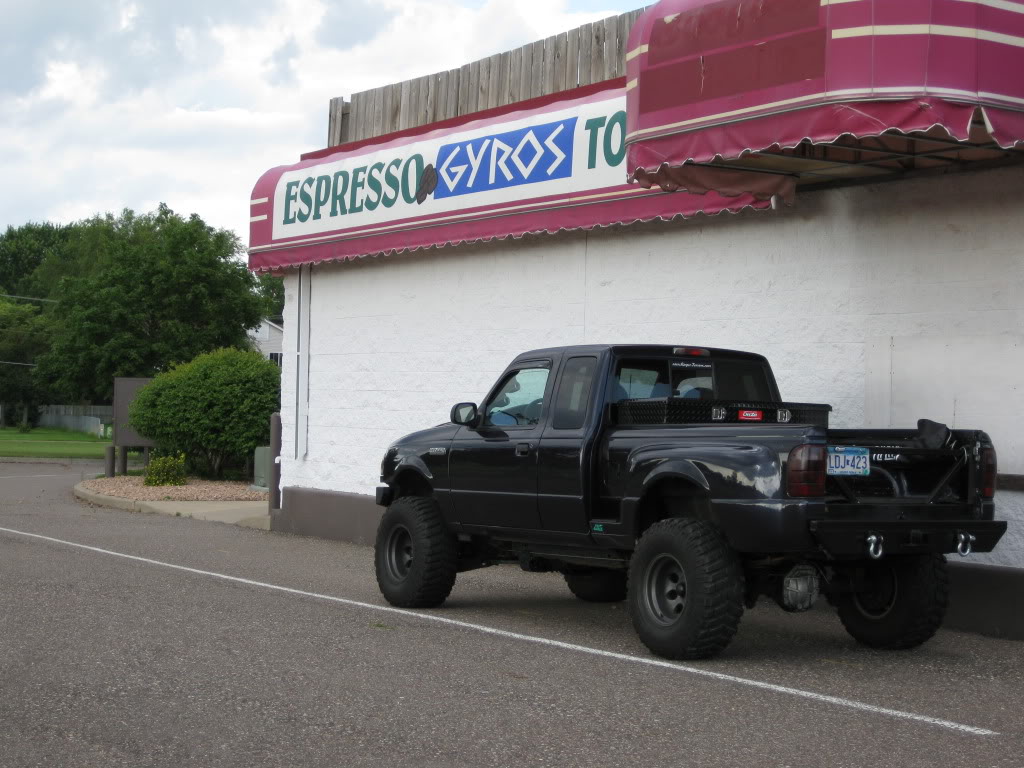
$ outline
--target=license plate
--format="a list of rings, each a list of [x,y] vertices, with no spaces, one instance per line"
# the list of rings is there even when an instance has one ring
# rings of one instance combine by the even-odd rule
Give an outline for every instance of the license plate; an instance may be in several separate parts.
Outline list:
[[[870,462],[869,449],[860,447],[840,446],[828,446],[827,474],[834,476],[866,476],[870,474]]]

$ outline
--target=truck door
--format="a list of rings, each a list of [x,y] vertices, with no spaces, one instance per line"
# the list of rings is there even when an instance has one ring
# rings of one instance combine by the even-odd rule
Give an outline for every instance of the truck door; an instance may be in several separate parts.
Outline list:
[[[540,440],[538,484],[538,502],[541,522],[545,530],[588,534],[590,517],[588,510],[591,475],[586,449],[587,421],[599,359],[595,356],[569,357],[562,367],[556,392],[545,430]]]
[[[462,428],[452,441],[449,464],[451,488],[456,521],[464,524],[507,528],[540,529],[537,501],[538,444],[543,425],[545,406],[551,385],[551,361],[532,361],[519,364],[516,369],[507,372],[492,395],[482,408],[482,425],[476,429]]]

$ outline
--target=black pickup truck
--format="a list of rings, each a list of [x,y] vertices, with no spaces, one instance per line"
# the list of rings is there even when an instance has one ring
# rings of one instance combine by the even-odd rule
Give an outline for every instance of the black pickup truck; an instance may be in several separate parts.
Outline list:
[[[536,350],[519,355],[501,376],[481,406],[464,402],[452,407],[450,423],[406,436],[390,447],[383,460],[377,502],[386,508],[376,538],[375,566],[379,587],[389,603],[406,607],[438,606],[448,597],[458,572],[512,560],[528,571],[561,571],[573,595],[588,601],[628,601],[633,624],[643,642],[657,655],[682,659],[709,657],[723,650],[734,636],[744,609],[766,594],[787,611],[808,610],[823,593],[855,640],[876,648],[910,648],[930,639],[943,621],[948,596],[945,553],[990,552],[1007,528],[993,517],[997,457],[988,435],[921,420],[916,431],[828,429],[829,405],[782,402],[769,362],[758,354],[698,347],[591,345]]]

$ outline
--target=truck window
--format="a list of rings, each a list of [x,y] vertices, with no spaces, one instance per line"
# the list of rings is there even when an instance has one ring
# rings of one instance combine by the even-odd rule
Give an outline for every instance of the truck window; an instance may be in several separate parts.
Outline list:
[[[672,388],[672,396],[685,399],[708,400],[714,399],[714,387],[711,362],[705,361],[684,360],[671,362]]]
[[[505,381],[496,395],[488,404],[485,410],[485,424],[496,426],[535,426],[539,421],[543,405],[544,394],[549,372],[549,368],[525,368],[511,374]]]
[[[585,419],[597,362],[597,357],[573,357],[566,361],[561,377],[552,420],[552,429],[578,429],[582,427]]]
[[[616,376],[616,384],[612,392],[611,401],[618,401],[630,399],[660,398],[669,396],[670,390],[667,360],[631,361],[627,360],[620,362]]]
[[[722,359],[714,362],[717,399],[729,400],[771,401],[776,399],[773,393],[763,364],[755,360]]]
[[[635,399],[676,397],[685,399],[714,400],[773,401],[775,397],[764,364],[756,360],[728,359],[704,359],[691,360],[624,360],[618,364],[616,378],[610,398],[612,402]]]

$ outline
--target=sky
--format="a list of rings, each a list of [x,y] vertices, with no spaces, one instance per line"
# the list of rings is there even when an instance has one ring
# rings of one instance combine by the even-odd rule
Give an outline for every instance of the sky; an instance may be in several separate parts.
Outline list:
[[[152,211],[162,201],[181,214],[197,213],[213,226],[234,230],[247,245],[250,189],[265,169],[298,161],[300,153],[326,146],[328,99],[451,68],[644,4],[634,0],[217,0],[0,0],[0,210],[0,231],[32,221],[70,222],[103,212]]]

